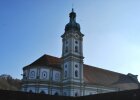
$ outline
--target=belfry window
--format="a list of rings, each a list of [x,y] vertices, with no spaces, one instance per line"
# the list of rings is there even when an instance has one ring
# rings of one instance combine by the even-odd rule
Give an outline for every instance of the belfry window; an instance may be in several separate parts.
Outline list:
[[[75,68],[78,68],[78,65],[76,63]]]
[[[75,41],[75,44],[78,44],[78,41]]]
[[[75,52],[78,52],[78,46],[75,46]]]
[[[75,73],[75,77],[78,77],[78,70],[76,70]]]

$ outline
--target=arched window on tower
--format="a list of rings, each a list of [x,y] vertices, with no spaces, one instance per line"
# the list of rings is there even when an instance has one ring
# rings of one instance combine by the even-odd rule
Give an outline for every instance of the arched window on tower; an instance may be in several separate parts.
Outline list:
[[[78,65],[76,63],[75,68],[78,68]]]
[[[75,44],[78,44],[78,41],[75,41]]]
[[[78,52],[78,46],[75,46],[75,52]]]
[[[75,77],[78,77],[78,70],[75,70]]]

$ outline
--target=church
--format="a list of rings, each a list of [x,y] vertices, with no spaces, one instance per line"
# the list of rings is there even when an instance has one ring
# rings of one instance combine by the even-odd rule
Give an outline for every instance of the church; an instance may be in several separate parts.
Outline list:
[[[83,51],[83,39],[84,35],[80,30],[80,26],[81,25],[76,22],[76,14],[73,9],[72,10],[69,15],[70,20],[68,24],[67,25],[66,23],[64,35],[63,33],[61,37],[62,39],[62,55],[60,58],[46,54],[45,54],[32,63],[24,67],[23,68],[22,90],[22,91],[26,92],[39,93],[43,93],[52,95],[71,96],[79,96],[92,95],[102,93],[112,92],[119,91],[134,89],[136,89],[140,88],[140,83],[138,82],[137,75],[132,75],[134,74],[128,73],[127,75],[107,70],[85,64],[84,65],[83,58],[84,60]]]

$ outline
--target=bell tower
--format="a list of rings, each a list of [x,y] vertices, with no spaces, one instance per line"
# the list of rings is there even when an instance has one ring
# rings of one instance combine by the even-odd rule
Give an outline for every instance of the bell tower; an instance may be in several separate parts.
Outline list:
[[[62,37],[62,64],[63,74],[62,78],[63,84],[63,95],[70,96],[82,96],[83,94],[83,62],[84,57],[83,56],[83,36],[84,36],[80,31],[80,26],[76,21],[76,14],[73,9],[69,15],[70,19],[68,25],[67,23],[65,27],[65,31],[64,34],[60,37]]]

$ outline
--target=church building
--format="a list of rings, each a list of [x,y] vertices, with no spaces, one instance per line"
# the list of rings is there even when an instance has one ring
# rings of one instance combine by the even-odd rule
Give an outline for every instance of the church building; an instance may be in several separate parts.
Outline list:
[[[53,95],[74,96],[78,96],[91,95],[101,93],[120,91],[125,90],[136,89],[140,88],[140,85],[137,79],[137,75],[130,74],[130,73],[126,75],[119,73],[103,69],[85,64],[84,65],[83,58],[84,60],[83,51],[83,39],[84,35],[80,30],[80,26],[76,21],[76,14],[73,9],[69,15],[70,19],[68,24],[66,24],[64,34],[62,34],[62,55],[60,58],[45,54],[32,63],[24,67],[23,68],[22,90],[23,91],[25,92],[42,93]]]

